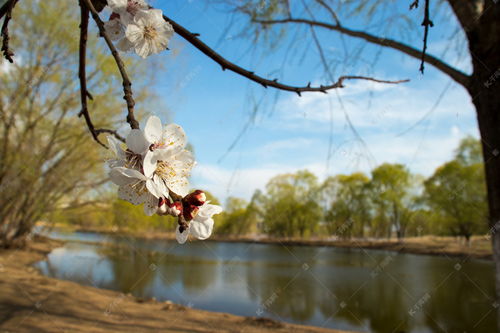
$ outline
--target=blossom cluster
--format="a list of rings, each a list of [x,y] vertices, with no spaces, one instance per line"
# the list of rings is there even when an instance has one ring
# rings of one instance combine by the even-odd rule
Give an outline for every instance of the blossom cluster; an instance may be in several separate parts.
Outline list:
[[[158,53],[164,50],[168,47],[168,43],[174,32],[173,27],[163,19],[163,14],[161,10],[152,8],[143,0],[108,0],[108,5],[112,11],[109,21],[104,24],[106,32],[111,39],[115,41],[118,49],[125,52],[134,51],[140,56],[145,58],[152,54]]]
[[[212,216],[222,211],[220,206],[210,204],[204,192],[199,190],[189,193],[189,183],[188,179],[195,162],[192,153],[186,149],[186,136],[183,129],[179,125],[171,124],[164,127],[158,117],[152,115],[147,121],[143,131],[139,129],[132,129],[126,139],[126,149],[123,149],[121,144],[114,136],[108,136],[108,140],[111,150],[115,153],[115,158],[107,161],[110,168],[109,176],[112,182],[119,186],[118,191],[119,198],[127,201],[135,205],[143,204],[146,215],[150,216],[154,214],[175,216],[180,221],[176,231],[176,237],[179,243],[184,243],[188,238],[189,234],[199,239],[205,239],[209,237],[213,229],[214,221]]]

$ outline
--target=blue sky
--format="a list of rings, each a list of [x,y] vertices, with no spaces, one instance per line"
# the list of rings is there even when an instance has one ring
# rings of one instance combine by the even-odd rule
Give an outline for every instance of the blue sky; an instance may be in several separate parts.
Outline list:
[[[183,127],[194,147],[198,163],[193,172],[192,186],[208,190],[224,201],[229,195],[249,199],[256,188],[263,188],[269,179],[278,174],[306,168],[316,173],[320,179],[339,173],[348,173],[361,170],[367,172],[383,162],[394,162],[406,164],[412,171],[426,176],[431,174],[437,166],[450,159],[460,139],[469,134],[479,137],[473,107],[465,90],[428,65],[423,76],[418,72],[419,62],[392,51],[383,51],[377,64],[369,68],[362,63],[340,69],[342,74],[357,74],[366,69],[379,79],[411,79],[409,83],[394,85],[377,84],[365,81],[349,81],[345,88],[333,91],[329,95],[310,93],[300,97],[291,93],[268,90],[233,73],[225,71],[177,35],[170,45],[171,54],[154,56],[165,62],[165,69],[154,88],[165,106],[153,112],[165,120],[172,120]],[[232,37],[239,32],[238,27],[226,30],[230,16],[202,1],[172,0],[167,2],[153,1],[153,5],[190,30],[201,34],[201,39],[229,59],[258,73],[291,84],[303,85],[309,82],[328,83],[323,76],[317,52],[305,42],[306,53],[301,60],[283,61],[286,55],[286,46],[269,53],[263,46],[253,45],[249,40]],[[445,25],[430,29],[429,53],[440,55],[450,47],[446,36],[457,24],[450,19]],[[325,47],[331,55],[341,51],[336,34],[320,31],[318,35],[326,40]],[[457,57],[455,52],[446,52],[445,60],[467,71],[469,62],[467,57]],[[417,31],[412,45],[421,48],[421,32]],[[264,101],[253,119],[253,101]],[[346,120],[346,114],[364,142],[360,142]],[[246,126],[246,130],[232,149],[228,150]],[[376,52],[380,49],[369,46],[364,53]],[[360,42],[348,39],[349,46],[356,47]],[[416,13],[414,18],[418,25],[422,18]],[[438,106],[434,106],[444,90],[444,95]],[[353,20],[352,25],[362,24],[359,20]]]

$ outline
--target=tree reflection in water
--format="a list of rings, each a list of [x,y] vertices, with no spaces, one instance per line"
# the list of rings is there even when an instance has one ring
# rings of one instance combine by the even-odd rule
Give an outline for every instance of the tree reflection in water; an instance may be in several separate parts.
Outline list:
[[[335,328],[378,332],[463,331],[493,331],[495,322],[493,265],[489,262],[476,260],[464,262],[454,259],[393,253],[384,251],[372,251],[310,247],[289,247],[270,245],[206,242],[195,242],[181,248],[171,242],[116,238],[109,244],[92,245],[80,243],[69,243],[51,253],[47,260],[36,264],[44,274],[89,285],[126,292],[145,298],[155,297],[159,300],[170,300],[204,309],[252,316],[261,315],[287,321]]]

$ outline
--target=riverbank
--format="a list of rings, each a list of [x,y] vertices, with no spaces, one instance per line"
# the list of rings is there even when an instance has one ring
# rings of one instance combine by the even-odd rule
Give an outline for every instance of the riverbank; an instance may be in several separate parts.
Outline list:
[[[31,264],[42,259],[54,248],[61,246],[63,242],[38,237],[25,250],[0,250],[0,331],[5,332],[211,332],[308,332],[312,333],[329,332],[345,332],[342,331],[282,323],[271,319],[238,316],[222,313],[211,312],[189,308],[169,302],[158,302],[154,300],[145,300],[113,291],[84,286],[73,282],[60,280],[41,275]]]
[[[392,251],[412,254],[433,255],[466,258],[486,259],[491,261],[492,253],[491,240],[485,236],[472,236],[469,245],[464,244],[463,240],[452,237],[426,236],[405,238],[402,243],[396,239],[350,239],[345,240],[339,239],[308,239],[272,238],[261,236],[252,237],[244,236],[222,236],[214,235],[205,241],[232,242],[258,243],[269,244],[278,244],[288,246],[322,246],[344,248],[354,248]],[[105,234],[116,234],[125,235],[148,239],[156,239],[175,240],[175,236],[173,233],[161,232],[130,232],[106,229],[94,228],[77,228],[73,231],[88,232],[93,232]]]

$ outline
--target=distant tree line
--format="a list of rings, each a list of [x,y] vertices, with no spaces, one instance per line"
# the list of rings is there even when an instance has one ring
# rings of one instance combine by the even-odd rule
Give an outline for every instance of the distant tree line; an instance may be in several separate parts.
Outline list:
[[[427,235],[460,236],[468,242],[473,234],[485,234],[487,213],[485,184],[480,145],[476,139],[468,137],[462,140],[452,160],[438,167],[432,175],[426,179],[419,175],[412,174],[404,165],[385,163],[373,169],[369,175],[358,171],[347,175],[342,174],[329,177],[322,182],[310,171],[304,170],[293,173],[277,175],[268,182],[264,191],[256,190],[249,202],[241,198],[229,197],[226,201],[226,210],[216,218],[216,234],[227,236],[264,235],[272,237],[334,237],[342,239],[359,238],[399,238]],[[99,207],[91,206],[60,210],[50,215],[47,220],[80,226],[84,228],[101,227],[130,231],[173,231],[176,223],[160,216],[146,217],[142,212],[142,207],[129,204],[111,195],[102,199]],[[210,200],[218,205],[218,199],[208,194]]]
[[[462,236],[468,241],[473,234],[488,232],[485,221],[487,217],[486,192],[480,142],[472,137],[467,137],[461,141],[452,160],[443,164],[428,178],[413,174],[403,165],[385,163],[372,170],[370,175],[360,172],[344,175],[331,176],[321,183],[315,175],[306,170],[291,174],[278,175],[269,181],[264,192],[256,190],[249,203],[239,198],[228,198],[224,212],[218,222],[216,233],[230,235],[240,235],[260,233],[278,237],[301,237],[329,235],[347,239],[352,237],[399,238],[428,234]]]

